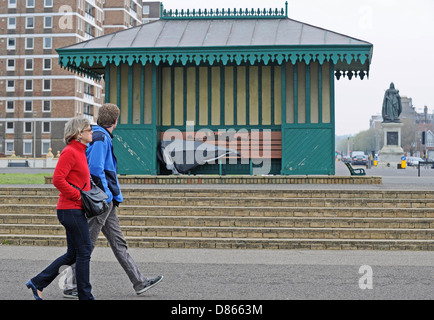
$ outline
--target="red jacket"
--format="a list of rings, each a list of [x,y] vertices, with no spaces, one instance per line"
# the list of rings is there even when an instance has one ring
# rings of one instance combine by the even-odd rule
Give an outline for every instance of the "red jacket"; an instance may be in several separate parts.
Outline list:
[[[59,199],[57,205],[57,209],[82,209],[83,207],[81,199],[80,191],[71,186],[70,183],[86,191],[90,190],[90,175],[86,155],[85,153],[87,146],[75,140],[72,140],[69,145],[66,146],[61,153],[53,175],[53,184],[60,192]],[[86,186],[83,188],[86,183]]]

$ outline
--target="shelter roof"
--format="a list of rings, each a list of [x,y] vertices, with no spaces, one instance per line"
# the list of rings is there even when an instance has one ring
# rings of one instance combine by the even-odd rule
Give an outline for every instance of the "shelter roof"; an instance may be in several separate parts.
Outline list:
[[[226,64],[261,63],[265,64],[304,61],[308,64],[312,61],[317,61],[321,64],[325,61],[333,61],[336,71],[363,77],[369,72],[373,46],[371,43],[291,19],[284,14],[273,14],[270,8],[270,13],[250,12],[243,13],[219,12],[211,14],[196,13],[182,14],[162,14],[159,20],[132,28],[116,32],[66,47],[58,49],[60,65],[98,79],[104,73],[107,63],[126,63],[130,65],[134,63],[175,64],[205,64],[212,65],[216,63]]]
[[[291,46],[310,45],[319,46],[342,45],[354,45],[371,46],[370,43],[287,18],[285,19],[231,19],[225,20],[221,19],[199,20],[160,20],[103,36],[98,38],[73,45],[65,48],[72,49],[83,49],[90,50],[97,49],[142,48],[163,48],[220,47],[227,48],[245,46]]]

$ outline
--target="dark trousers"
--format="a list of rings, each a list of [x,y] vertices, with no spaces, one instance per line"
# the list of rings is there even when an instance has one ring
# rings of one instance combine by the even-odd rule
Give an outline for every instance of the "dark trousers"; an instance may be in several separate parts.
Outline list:
[[[90,236],[88,222],[82,210],[70,209],[72,210],[63,210],[57,209],[57,215],[60,222],[65,228],[67,241],[67,252],[58,258],[39,274],[31,279],[36,288],[41,291],[51,283],[60,273],[63,266],[69,266],[76,263],[76,276],[78,295],[80,300],[89,300],[94,299],[91,293],[90,274],[90,258],[92,250],[92,246]]]

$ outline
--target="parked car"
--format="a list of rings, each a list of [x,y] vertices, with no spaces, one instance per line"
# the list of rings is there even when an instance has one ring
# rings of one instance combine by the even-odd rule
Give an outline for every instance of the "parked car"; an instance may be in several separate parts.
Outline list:
[[[363,151],[352,151],[351,153],[352,157],[354,157],[358,155],[365,155]]]
[[[417,166],[419,162],[424,162],[424,160],[422,158],[418,157],[408,157],[407,160],[407,165],[410,166]]]
[[[352,158],[352,165],[367,165],[368,161],[367,156],[365,155],[357,155]]]

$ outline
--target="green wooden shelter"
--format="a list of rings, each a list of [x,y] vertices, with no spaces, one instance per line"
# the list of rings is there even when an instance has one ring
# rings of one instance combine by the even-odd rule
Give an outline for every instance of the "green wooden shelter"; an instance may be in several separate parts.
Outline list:
[[[166,11],[162,8],[159,20],[66,47],[57,50],[60,65],[72,71],[105,81],[105,101],[117,104],[121,111],[118,128],[114,131],[119,174],[159,174],[164,170],[157,160],[157,150],[160,139],[167,130],[185,132],[192,128],[194,132],[218,132],[224,130],[253,133],[272,132],[272,144],[278,144],[271,157],[270,173],[286,175],[315,174],[334,175],[335,150],[334,146],[335,128],[334,81],[342,77],[363,79],[368,76],[373,47],[370,43],[287,18],[287,9],[239,10],[234,9]],[[253,165],[238,159],[236,163],[228,161],[201,166],[191,173],[250,174]]]

